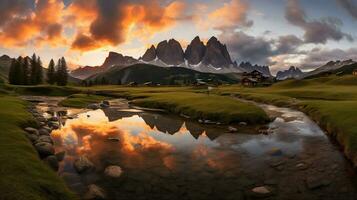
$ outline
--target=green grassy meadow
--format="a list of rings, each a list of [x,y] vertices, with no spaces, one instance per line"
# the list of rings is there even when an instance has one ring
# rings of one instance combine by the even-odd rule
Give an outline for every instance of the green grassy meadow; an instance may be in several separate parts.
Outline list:
[[[26,103],[16,97],[4,94],[0,94],[0,126],[1,130],[0,137],[0,199],[5,200],[64,200],[75,199],[75,197],[67,188],[62,180],[46,165],[41,161],[31,143],[27,138],[21,127],[28,125],[33,125],[34,122],[31,116],[26,109]]]

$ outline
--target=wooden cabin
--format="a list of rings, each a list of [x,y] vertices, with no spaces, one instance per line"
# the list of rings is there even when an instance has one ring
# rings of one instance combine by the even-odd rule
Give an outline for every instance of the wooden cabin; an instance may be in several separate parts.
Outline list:
[[[242,85],[248,87],[252,87],[257,86],[258,82],[257,79],[251,78],[245,77],[247,78],[243,78],[241,82]]]

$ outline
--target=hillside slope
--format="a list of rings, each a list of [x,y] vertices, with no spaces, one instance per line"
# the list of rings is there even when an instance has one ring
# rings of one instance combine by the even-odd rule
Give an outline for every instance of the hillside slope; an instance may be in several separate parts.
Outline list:
[[[170,67],[166,68],[153,65],[145,64],[136,64],[126,68],[114,67],[108,71],[91,77],[87,79],[92,81],[104,79],[111,84],[127,84],[131,82],[135,82],[139,84],[143,84],[147,82],[152,82],[158,84],[166,85],[181,84],[188,84],[197,82],[200,78],[203,81],[219,83],[236,83],[237,81],[233,78],[220,74],[204,73],[185,68],[179,67]]]

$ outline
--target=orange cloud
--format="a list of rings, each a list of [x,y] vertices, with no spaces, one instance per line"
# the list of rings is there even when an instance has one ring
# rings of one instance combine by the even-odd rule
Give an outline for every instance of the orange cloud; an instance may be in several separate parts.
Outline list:
[[[79,32],[72,44],[72,49],[83,51],[87,51],[92,49],[96,49],[101,46],[115,46],[133,38],[139,38],[143,39],[151,37],[155,33],[171,27],[179,20],[184,20],[190,17],[182,17],[186,5],[182,2],[175,1],[165,6],[161,5],[159,0],[155,0],[153,1],[140,1],[135,3],[128,1],[109,1],[97,2],[96,6],[96,18],[90,24],[87,30],[83,32]],[[94,16],[92,12],[86,12],[78,11],[79,15],[90,15]],[[84,41],[88,41],[88,45],[84,45]],[[71,9],[75,10],[75,5]]]
[[[253,25],[253,21],[247,19],[247,13],[249,9],[249,6],[246,0],[232,0],[229,2],[224,4],[220,7],[212,11],[209,11],[207,6],[197,5],[196,8],[199,12],[196,12],[200,15],[195,15],[194,20],[198,26],[207,29],[211,28],[219,30],[235,29],[241,27],[249,27]],[[209,13],[206,16],[201,14],[207,12]]]
[[[18,13],[14,12],[9,12],[9,16],[7,16],[7,21],[1,24],[0,29],[0,39],[4,46],[20,46],[25,45],[31,42],[36,45],[40,45],[44,42],[48,43],[52,45],[63,44],[64,40],[62,36],[63,28],[61,24],[61,11],[64,7],[62,0],[36,0],[34,5],[34,9],[25,9],[29,12],[22,12]]]

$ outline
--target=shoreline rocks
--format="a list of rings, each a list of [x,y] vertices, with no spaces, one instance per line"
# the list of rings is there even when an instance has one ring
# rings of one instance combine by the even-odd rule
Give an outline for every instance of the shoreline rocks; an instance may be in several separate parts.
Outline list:
[[[94,164],[85,156],[81,156],[75,160],[73,164],[74,169],[79,173],[82,173],[86,171],[90,170],[94,168]]]
[[[33,104],[28,107],[28,110],[33,116],[35,120],[34,127],[28,127],[24,128],[25,133],[26,131],[26,136],[33,145],[39,156],[49,167],[56,171],[58,171],[59,166],[59,162],[64,159],[64,154],[61,152],[56,154],[54,146],[54,142],[50,135],[52,130],[60,128],[59,117],[53,116],[47,119],[39,112]],[[50,113],[53,114],[55,113]]]

